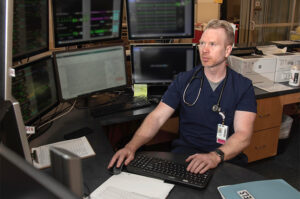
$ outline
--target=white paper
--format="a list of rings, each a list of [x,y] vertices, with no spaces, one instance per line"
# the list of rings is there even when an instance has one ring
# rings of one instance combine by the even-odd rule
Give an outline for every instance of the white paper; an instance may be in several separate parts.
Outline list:
[[[91,146],[86,137],[80,137],[80,138],[63,141],[50,144],[41,146],[36,148],[32,148],[32,152],[34,152],[35,150],[36,156],[38,161],[33,160],[33,165],[37,168],[43,168],[48,167],[51,165],[49,147],[52,146],[65,149],[69,151],[82,158],[89,157],[93,155],[95,155],[95,153]]]
[[[255,83],[257,84],[252,84],[256,87],[264,90],[270,92],[274,92],[288,90],[292,89],[294,88],[278,83]]]
[[[282,41],[271,41],[274,43],[284,45],[288,45],[299,44],[299,42],[295,41],[286,40]]]
[[[121,172],[120,174],[112,176],[100,186],[90,195],[92,199],[107,199],[107,195],[112,196],[108,199],[119,199],[121,197],[116,193],[127,193],[127,195],[135,195],[131,198],[144,199],[145,198],[152,199],[162,199],[166,198],[171,190],[175,186],[172,184],[166,183],[162,180],[152,178],[125,172]]]
[[[257,49],[262,51],[263,53],[267,55],[271,55],[279,53],[286,53],[287,49],[286,47],[282,49],[279,48],[275,45],[269,45],[265,46],[257,46]]]

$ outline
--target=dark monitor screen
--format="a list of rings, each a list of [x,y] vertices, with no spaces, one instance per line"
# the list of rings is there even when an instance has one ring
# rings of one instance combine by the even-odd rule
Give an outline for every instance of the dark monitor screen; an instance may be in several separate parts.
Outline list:
[[[54,59],[50,56],[44,58],[19,66],[15,70],[16,76],[12,80],[12,94],[15,98],[20,104],[23,118],[25,124],[31,124],[38,118],[49,111],[53,107],[58,104],[57,84],[56,83],[55,73],[53,60]]]
[[[36,198],[59,199],[79,199],[65,187],[53,178],[46,174],[46,173],[36,169],[31,165],[8,148],[0,143],[0,194],[1,198],[12,198],[16,199],[27,198]]]
[[[67,100],[85,96],[102,91],[123,87],[127,85],[126,69],[125,62],[125,52],[123,46],[107,46],[105,47],[95,48],[73,51],[59,52],[55,54],[56,62],[56,68],[59,80],[60,96],[62,100]]]
[[[194,34],[194,0],[127,0],[127,13],[128,21],[129,39],[155,39],[178,38],[192,38]]]
[[[123,8],[122,9],[123,0],[53,0],[53,14],[54,26],[55,42],[55,46],[58,47],[73,45],[104,40],[120,39],[121,37],[122,14]]]
[[[13,28],[13,60],[24,58],[49,50],[49,42],[48,40],[49,36],[48,32],[49,28],[48,3],[48,0],[14,0]]]
[[[27,160],[28,162],[32,163],[31,152],[30,154],[29,144],[26,136],[25,127],[22,118],[19,104],[15,102],[13,103],[10,101],[6,101],[0,100],[0,143],[4,144],[7,147],[11,150],[12,150],[20,156]]]
[[[142,44],[140,45],[131,45],[131,52],[132,74],[133,83],[168,83],[172,82],[178,73],[190,70],[195,66],[196,58],[196,45],[192,44],[162,44],[154,45],[152,44],[148,45]]]

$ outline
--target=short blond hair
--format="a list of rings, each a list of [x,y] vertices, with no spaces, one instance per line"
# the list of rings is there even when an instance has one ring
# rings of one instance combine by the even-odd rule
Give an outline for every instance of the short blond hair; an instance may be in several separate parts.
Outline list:
[[[225,32],[227,37],[227,41],[226,41],[228,45],[233,45],[234,43],[234,32],[233,28],[230,23],[224,20],[212,19],[214,20],[210,20],[207,25],[204,29],[205,32],[208,29],[216,29],[220,28],[224,29]]]

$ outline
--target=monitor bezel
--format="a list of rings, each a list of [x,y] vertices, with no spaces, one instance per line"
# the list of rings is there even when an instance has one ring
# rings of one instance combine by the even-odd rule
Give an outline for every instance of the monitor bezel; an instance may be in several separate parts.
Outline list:
[[[55,84],[56,96],[56,102],[46,108],[37,115],[26,121],[23,118],[25,126],[26,125],[31,125],[35,123],[39,118],[41,118],[54,108],[59,105],[60,101],[59,100],[58,86],[58,82],[55,70],[55,65],[53,55],[49,55],[35,60],[33,61],[28,62],[24,64],[13,67],[16,73],[19,70],[21,70],[27,67],[31,64],[33,64],[37,62],[40,62],[44,60],[51,59],[52,61],[52,67],[54,80]],[[17,99],[15,96],[14,98],[17,100]],[[20,107],[21,109],[21,105],[20,103]]]
[[[169,82],[163,81],[144,82],[136,82],[134,78],[135,69],[134,62],[134,53],[132,53],[135,46],[136,47],[177,47],[191,47],[193,50],[193,58],[194,56],[193,63],[193,69],[196,65],[197,61],[197,55],[198,51],[197,48],[197,44],[193,43],[173,43],[169,44],[165,43],[147,43],[145,44],[131,44],[130,47],[130,51],[131,69],[132,75],[131,73],[132,79],[132,84],[138,84],[157,85],[166,85],[170,84],[173,80],[167,81]]]
[[[121,40],[122,34],[122,30],[123,12],[123,0],[120,0],[120,11],[119,22],[120,20],[119,27],[119,33],[118,37],[109,38],[105,38],[101,39],[102,38],[92,40],[80,41],[72,42],[61,44],[59,44],[56,36],[57,34],[57,29],[55,28],[57,24],[56,22],[56,18],[55,14],[56,10],[55,1],[57,0],[52,0],[52,9],[53,27],[53,32],[54,42],[55,48],[63,47],[76,46],[80,46],[86,44],[94,43],[99,42],[112,41],[116,41]],[[81,0],[83,1],[85,0]]]
[[[194,32],[194,22],[195,24],[194,13],[195,5],[194,0],[191,0],[192,7],[191,14],[192,15],[191,20],[191,35],[184,35],[180,36],[176,35],[172,36],[173,35],[159,36],[132,36],[131,24],[131,20],[130,13],[131,13],[129,9],[128,2],[130,0],[126,0],[126,11],[128,36],[129,41],[130,40],[147,40],[151,39],[160,40],[170,39],[183,38],[194,38],[195,33]]]
[[[46,30],[47,38],[47,42],[46,47],[38,49],[38,50],[33,51],[25,53],[24,53],[20,55],[14,56],[12,53],[13,59],[13,61],[17,61],[23,59],[37,55],[41,53],[49,51],[49,37],[50,39],[49,32],[49,24],[50,26],[49,19],[49,5],[48,0],[45,0],[47,5],[47,11],[45,12],[47,17],[46,16],[47,20],[47,32]],[[12,44],[13,46],[13,43]]]
[[[76,49],[71,50],[67,51],[60,51],[54,52],[53,56],[54,58],[55,71],[57,79],[58,92],[59,100],[62,102],[68,102],[71,100],[78,99],[82,99],[95,95],[103,93],[120,89],[124,89],[128,87],[128,73],[126,63],[126,59],[125,46],[122,44],[108,44],[110,45],[106,45],[88,48]],[[93,92],[86,93],[73,98],[65,99],[63,98],[62,91],[60,83],[60,79],[59,74],[58,67],[56,59],[56,55],[68,52],[74,52],[90,50],[106,48],[111,47],[118,47],[118,46],[123,48],[124,59],[125,75],[125,84],[120,86],[113,87],[105,89],[103,89]]]
[[[0,175],[0,180],[2,184],[0,184],[1,196],[15,197],[16,196],[28,198],[34,197],[43,198],[51,198],[78,199],[80,198],[63,185],[45,172],[43,172],[35,168],[30,164],[20,157],[20,156],[0,142]],[[21,181],[25,182],[29,180],[30,182],[25,185],[17,182],[16,175],[21,174]],[[2,183],[3,179],[7,179],[11,176],[9,183]],[[15,194],[10,192],[15,190]],[[2,188],[5,190],[2,193]],[[13,173],[9,172],[13,170]],[[7,175],[1,175],[5,173]]]

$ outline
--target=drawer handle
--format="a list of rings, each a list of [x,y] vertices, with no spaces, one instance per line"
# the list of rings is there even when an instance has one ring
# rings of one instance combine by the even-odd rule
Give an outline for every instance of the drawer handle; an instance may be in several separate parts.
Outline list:
[[[256,151],[257,150],[263,150],[268,146],[264,145],[260,145],[262,146],[256,146],[254,147]]]
[[[271,117],[270,116],[269,112],[268,114],[259,114],[257,115],[261,118]]]

